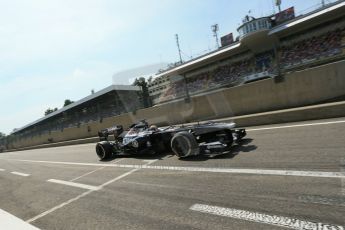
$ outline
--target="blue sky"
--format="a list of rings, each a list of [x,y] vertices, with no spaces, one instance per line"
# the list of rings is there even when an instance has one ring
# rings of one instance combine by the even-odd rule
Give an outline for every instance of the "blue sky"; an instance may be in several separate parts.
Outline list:
[[[219,23],[219,36],[232,32],[236,35],[236,29],[244,16],[251,9],[251,16],[258,17],[270,14],[275,10],[273,6],[274,0],[256,0],[246,1],[224,0],[129,0],[125,1],[109,0],[17,0],[5,1],[1,0],[0,17],[0,131],[8,134],[15,128],[19,128],[43,116],[45,110],[49,107],[56,107],[61,108],[65,99],[78,100],[88,95],[92,89],[97,91],[111,84],[113,74],[124,70],[161,62],[174,62],[178,60],[178,56],[174,34],[179,34],[184,60],[188,60],[191,56],[195,57],[215,48],[215,42],[210,28],[212,24]],[[317,0],[282,0],[282,9],[294,6],[297,13],[305,10],[321,2]],[[123,81],[116,83],[127,84],[131,82]]]

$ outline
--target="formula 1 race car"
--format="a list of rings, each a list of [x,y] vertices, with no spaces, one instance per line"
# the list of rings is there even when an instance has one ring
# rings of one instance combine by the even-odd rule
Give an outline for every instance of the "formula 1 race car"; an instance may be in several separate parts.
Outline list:
[[[113,156],[120,155],[132,155],[155,154],[166,152],[172,152],[180,158],[192,156],[212,154],[223,154],[229,151],[233,144],[240,141],[246,134],[245,129],[234,129],[236,123],[220,123],[210,122],[192,125],[171,126],[167,127],[159,128],[154,125],[149,126],[146,121],[141,121],[130,126],[128,131],[124,131],[123,126],[115,126],[98,132],[100,140],[96,145],[96,152],[101,161]],[[114,135],[114,141],[108,141],[109,135]]]

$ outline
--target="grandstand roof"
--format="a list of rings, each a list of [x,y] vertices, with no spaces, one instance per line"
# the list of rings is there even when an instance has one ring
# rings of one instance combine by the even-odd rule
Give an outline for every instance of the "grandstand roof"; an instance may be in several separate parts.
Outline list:
[[[53,112],[41,118],[22,127],[11,133],[15,133],[19,132],[29,127],[45,120],[52,117],[57,115],[70,109],[78,106],[86,102],[113,91],[139,91],[141,90],[139,86],[121,85],[111,85],[101,90],[79,100],[56,111]]]
[[[240,42],[235,42],[237,43],[234,43],[229,46],[224,47],[212,52],[191,60],[183,64],[172,69],[166,71],[162,73],[156,75],[156,77],[160,77],[166,75],[178,74],[181,71],[185,71],[189,69],[189,67],[193,67],[197,64],[200,64],[207,60],[208,60],[214,57],[221,56],[222,54],[229,53],[233,50],[234,50],[240,47]]]
[[[345,10],[342,8],[345,8],[345,1],[343,0],[327,5],[324,7],[316,10],[304,15],[302,15],[286,22],[271,29],[271,30],[268,34],[270,35],[282,32],[290,29],[294,31],[300,27],[301,29],[305,29],[305,26],[310,27],[314,26],[314,24],[310,22],[315,20],[315,24],[320,22],[320,18],[323,18],[327,20],[331,20],[335,17],[338,17],[344,14]],[[342,14],[338,14],[339,11]]]

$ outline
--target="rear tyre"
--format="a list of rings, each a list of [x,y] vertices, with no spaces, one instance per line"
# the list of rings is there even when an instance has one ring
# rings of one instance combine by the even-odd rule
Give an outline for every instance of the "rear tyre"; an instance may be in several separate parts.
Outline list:
[[[200,151],[199,146],[193,134],[192,134],[188,132],[180,132],[176,134],[175,134],[171,141],[171,148],[174,153],[180,158],[191,156],[195,156],[200,154]]]
[[[96,144],[96,150],[97,156],[98,156],[100,160],[104,160],[110,158],[112,155],[112,146],[109,142],[105,141],[103,141]]]

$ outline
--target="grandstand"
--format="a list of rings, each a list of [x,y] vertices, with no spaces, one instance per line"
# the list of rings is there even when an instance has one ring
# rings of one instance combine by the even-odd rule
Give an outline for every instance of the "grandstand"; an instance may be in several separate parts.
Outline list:
[[[290,68],[294,66],[312,62],[319,60],[325,59],[336,56],[342,53],[342,45],[344,37],[345,22],[342,20],[327,24],[323,27],[314,28],[304,32],[303,34],[297,34],[289,38],[282,41],[281,50],[281,63],[284,68]]]
[[[345,31],[345,1],[339,1],[326,5],[306,14],[295,17],[294,8],[289,8],[277,14],[259,18],[246,16],[242,25],[238,27],[239,39],[217,50],[189,61],[174,68],[158,74],[157,78],[181,79],[178,81],[173,81],[163,90],[152,98],[154,104],[158,104],[208,92],[220,88],[236,86],[269,77],[273,78],[282,73],[305,68],[343,59],[345,55]]]
[[[62,131],[66,128],[76,127],[80,127],[80,125],[96,121],[101,123],[104,118],[115,116],[124,113],[132,112],[143,107],[140,101],[139,93],[141,90],[139,86],[116,85],[112,85],[82,99],[62,108],[35,121],[19,129],[16,129],[12,134],[18,138],[25,138],[52,132],[57,131]]]
[[[151,100],[153,100],[158,99],[162,92],[164,92],[170,84],[170,78],[167,76],[163,76],[161,77],[157,77],[153,79],[149,78],[148,81],[148,86],[149,94],[151,98]],[[153,76],[154,78],[154,75]]]

